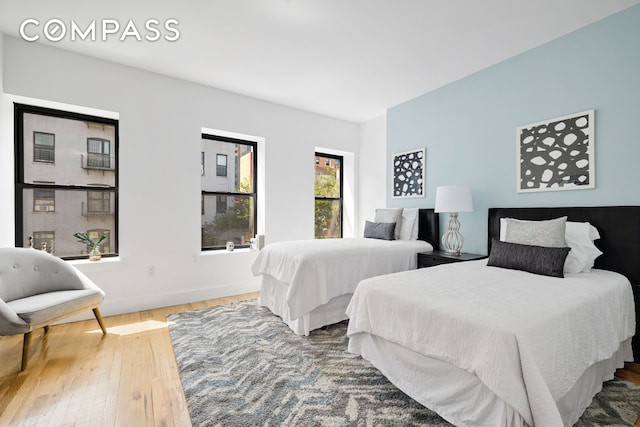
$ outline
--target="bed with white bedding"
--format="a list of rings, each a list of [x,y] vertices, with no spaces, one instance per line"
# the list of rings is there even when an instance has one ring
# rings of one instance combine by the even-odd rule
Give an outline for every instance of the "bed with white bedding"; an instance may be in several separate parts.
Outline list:
[[[632,290],[639,278],[640,207],[601,207],[597,208],[493,209],[489,212],[489,238],[499,238],[500,217],[542,220],[568,215],[570,221],[589,221],[599,231],[598,250],[604,253],[595,259],[595,267],[566,273],[560,278],[497,266],[495,259],[457,263],[372,278],[359,283],[349,305],[349,350],[366,358],[405,393],[458,426],[560,426],[574,424],[602,386],[625,361],[633,361],[632,338],[636,332],[636,310]],[[503,245],[492,241],[496,248]]]
[[[252,274],[261,276],[260,303],[277,315],[298,335],[308,335],[311,330],[347,319],[346,308],[356,286],[361,280],[379,275],[409,270],[417,268],[417,253],[432,250],[438,245],[438,215],[431,209],[415,209],[415,219],[414,238],[387,240],[368,238],[323,239],[282,242],[271,244],[261,250],[252,266]]]

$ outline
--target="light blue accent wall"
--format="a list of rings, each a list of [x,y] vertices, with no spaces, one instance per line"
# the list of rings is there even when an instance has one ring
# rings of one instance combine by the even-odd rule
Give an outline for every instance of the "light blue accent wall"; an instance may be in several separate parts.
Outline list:
[[[487,229],[487,209],[491,207],[640,205],[640,4],[472,75],[388,110],[387,115],[387,176],[392,177],[391,156],[395,153],[426,146],[426,197],[418,199],[396,199],[391,196],[391,182],[387,183],[387,205],[394,207],[434,207],[435,188],[440,185],[471,185],[474,202],[474,213],[460,213],[461,231],[465,238],[464,252],[486,253]],[[595,109],[595,189],[526,193],[516,193],[516,127],[591,109]],[[445,230],[448,215],[441,216],[441,230]]]

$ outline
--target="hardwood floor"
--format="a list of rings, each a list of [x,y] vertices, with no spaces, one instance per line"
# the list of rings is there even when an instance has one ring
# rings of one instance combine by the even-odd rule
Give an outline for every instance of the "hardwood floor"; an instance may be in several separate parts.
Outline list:
[[[109,333],[104,337],[96,320],[78,322],[52,326],[45,336],[42,330],[34,332],[29,368],[24,372],[20,372],[22,336],[0,337],[0,426],[190,426],[191,422],[184,396],[166,323],[166,314],[203,308],[257,297],[258,293],[248,294],[104,318]]]
[[[189,426],[191,423],[167,328],[166,314],[197,309],[258,297],[258,293],[248,294],[104,318],[110,334],[103,336],[98,323],[94,320],[52,326],[45,336],[42,330],[34,332],[29,368],[24,372],[19,372],[21,359],[22,336],[0,337],[0,426]],[[617,373],[620,377],[640,384],[640,365],[629,364]],[[635,426],[640,427],[640,417]]]

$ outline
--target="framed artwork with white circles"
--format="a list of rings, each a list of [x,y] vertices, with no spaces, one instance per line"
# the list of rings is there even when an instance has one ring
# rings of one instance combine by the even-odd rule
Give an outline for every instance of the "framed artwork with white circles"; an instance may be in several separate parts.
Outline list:
[[[517,192],[530,192],[585,189],[595,188],[594,157],[594,109],[583,112],[517,127]]]
[[[425,196],[425,149],[422,148],[394,154],[392,160],[392,168],[393,170],[392,181],[393,198],[413,198]]]

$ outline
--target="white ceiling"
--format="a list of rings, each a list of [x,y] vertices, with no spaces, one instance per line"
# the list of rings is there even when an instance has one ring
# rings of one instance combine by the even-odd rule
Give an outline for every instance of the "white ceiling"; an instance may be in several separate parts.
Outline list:
[[[143,26],[147,19],[177,19],[180,38],[176,41],[138,41],[131,37],[119,42],[119,35],[109,36],[107,43],[99,40],[70,41],[68,37],[59,42],[39,41],[61,48],[262,99],[358,123],[380,116],[389,108],[561,36],[640,2],[636,0],[184,0],[111,0],[102,2],[71,0],[0,0],[0,32],[19,38],[19,26],[27,17],[40,20],[40,34],[45,23],[53,18],[60,19],[70,28],[72,20],[84,29],[93,20],[116,19],[123,29],[131,18],[143,37],[148,34]],[[39,31],[33,26],[28,28],[32,35]]]

